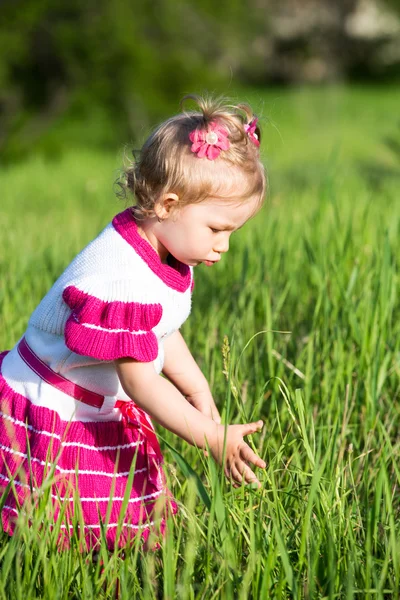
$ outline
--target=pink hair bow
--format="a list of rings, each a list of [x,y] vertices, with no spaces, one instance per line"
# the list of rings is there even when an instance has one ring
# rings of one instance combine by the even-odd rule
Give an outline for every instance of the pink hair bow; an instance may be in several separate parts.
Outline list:
[[[189,134],[189,138],[192,143],[191,150],[192,152],[197,154],[198,158],[202,158],[206,157],[210,160],[215,160],[220,154],[222,150],[229,150],[230,144],[228,137],[229,133],[225,128],[213,121],[211,122],[206,130],[200,129],[195,129]]]
[[[256,133],[258,118],[254,117],[249,123],[244,126],[244,128],[249,137],[254,144],[259,148],[260,144],[257,133]]]

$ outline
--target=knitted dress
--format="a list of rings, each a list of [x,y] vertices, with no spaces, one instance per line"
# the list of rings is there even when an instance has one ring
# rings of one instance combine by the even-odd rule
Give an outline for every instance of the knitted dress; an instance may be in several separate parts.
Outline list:
[[[150,418],[122,390],[113,360],[128,356],[143,362],[153,362],[157,374],[163,368],[163,341],[180,327],[190,313],[193,270],[172,257],[168,264],[163,264],[153,247],[139,235],[131,208],[118,215],[73,261],[56,282],[31,316],[25,335],[11,351],[0,354],[0,491],[7,493],[2,510],[3,530],[13,534],[17,515],[28,506],[34,507],[46,478],[52,478],[51,494],[55,517],[63,511],[60,539],[65,547],[74,528],[78,527],[90,548],[98,546],[102,528],[109,548],[126,545],[139,534],[146,539],[153,528],[163,528],[166,512],[178,509],[166,487],[161,466],[162,457]]]

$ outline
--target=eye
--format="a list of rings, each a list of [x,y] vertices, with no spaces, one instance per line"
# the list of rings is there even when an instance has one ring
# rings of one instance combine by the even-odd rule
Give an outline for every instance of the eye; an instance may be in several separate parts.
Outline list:
[[[210,228],[213,233],[217,233],[221,230],[211,227],[210,227]]]

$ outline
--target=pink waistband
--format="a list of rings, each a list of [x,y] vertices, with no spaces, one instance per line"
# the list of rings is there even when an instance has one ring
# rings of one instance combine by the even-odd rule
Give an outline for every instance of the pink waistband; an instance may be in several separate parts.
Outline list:
[[[77,400],[86,404],[100,409],[104,402],[104,396],[88,390],[69,380],[54,371],[35,354],[26,341],[24,336],[19,343],[17,348],[19,354],[22,359],[42,380]],[[144,412],[133,400],[129,401],[125,401],[117,400],[115,406],[121,411],[125,425],[135,427],[141,429],[157,457],[161,459],[162,456],[157,437]]]
[[[86,404],[100,409],[104,402],[104,396],[98,394],[86,389],[56,373],[35,354],[26,341],[24,336],[18,344],[18,353],[27,365],[42,379],[49,384],[70,396]]]

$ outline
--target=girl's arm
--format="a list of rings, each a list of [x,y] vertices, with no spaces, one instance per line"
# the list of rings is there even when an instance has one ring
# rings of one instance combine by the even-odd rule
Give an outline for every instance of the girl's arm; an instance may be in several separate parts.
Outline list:
[[[171,383],[156,373],[152,363],[141,363],[129,358],[116,360],[117,372],[123,388],[129,397],[159,423],[191,444],[204,449],[207,441],[214,459],[222,465],[225,428],[194,408]],[[262,420],[251,424],[227,426],[226,435],[226,447],[224,467],[225,474],[239,483],[242,481],[260,483],[248,464],[248,462],[265,469],[265,464],[244,441],[243,437],[259,430],[262,426]]]
[[[164,346],[164,350],[165,354],[163,372],[166,376],[196,409],[205,415],[211,417],[215,422],[220,423],[221,419],[210,390],[207,380],[197,364],[179,330],[166,339]]]

